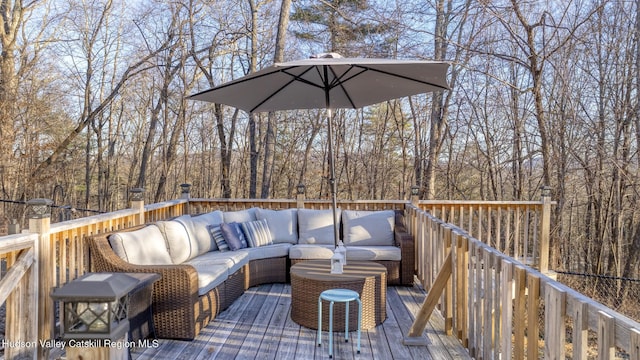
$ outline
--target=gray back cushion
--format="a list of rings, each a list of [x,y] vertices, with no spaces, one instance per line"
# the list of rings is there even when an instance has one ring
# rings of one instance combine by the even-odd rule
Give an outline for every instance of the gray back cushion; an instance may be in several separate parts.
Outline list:
[[[166,243],[162,234],[156,225],[149,225],[137,230],[131,231],[124,231],[110,235],[108,239],[112,248],[117,255],[129,263],[139,265],[165,265],[172,264],[172,260],[166,247]]]
[[[192,226],[193,226],[192,232],[195,238],[194,245],[194,249],[191,250],[196,256],[211,251],[218,250],[215,240],[211,235],[207,227],[221,224],[223,221],[222,211],[218,210],[215,211],[191,217]]]
[[[394,236],[395,214],[394,210],[372,211],[361,211],[345,210],[342,214],[343,219],[344,243],[347,246],[351,245],[370,246],[394,246]]]
[[[327,210],[298,209],[299,244],[325,244],[334,245],[334,240],[333,213],[331,209]],[[336,209],[337,213],[337,221],[340,222],[340,209]]]
[[[297,209],[275,210],[262,209],[258,208],[256,214],[258,220],[266,220],[271,236],[273,243],[287,243],[296,244],[298,240],[297,222],[298,223]]]

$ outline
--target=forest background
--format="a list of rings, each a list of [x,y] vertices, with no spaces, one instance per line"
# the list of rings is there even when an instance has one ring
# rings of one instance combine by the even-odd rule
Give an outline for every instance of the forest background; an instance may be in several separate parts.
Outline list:
[[[292,198],[298,183],[305,183],[308,198],[328,198],[325,119],[321,109],[250,115],[232,108],[189,100],[185,97],[280,61],[299,59],[330,50],[346,56],[445,60],[450,62],[449,91],[400,99],[357,110],[341,110],[335,115],[338,199],[407,199],[411,185],[419,185],[422,199],[538,200],[541,186],[550,186],[555,204],[552,217],[553,269],[638,278],[640,243],[640,1],[559,0],[555,1],[359,0],[194,0],[172,1],[138,0],[0,0],[0,187],[4,220],[24,218],[24,207],[14,204],[33,198],[52,198],[55,204],[97,211],[110,211],[127,207],[127,190],[144,187],[147,203],[178,198],[182,182],[191,184],[192,197],[265,198]]]

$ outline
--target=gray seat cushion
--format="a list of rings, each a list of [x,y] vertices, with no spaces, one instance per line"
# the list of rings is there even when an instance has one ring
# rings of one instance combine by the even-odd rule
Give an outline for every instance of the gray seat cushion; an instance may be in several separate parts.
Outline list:
[[[347,260],[380,261],[378,260],[393,261],[401,261],[401,250],[399,247],[391,246],[347,246]]]
[[[324,245],[302,244],[298,244],[291,247],[289,251],[289,255],[290,259],[300,260],[323,259],[330,259],[333,255],[333,251],[335,247],[332,245]]]
[[[269,258],[284,257],[289,255],[289,251],[292,245],[288,243],[282,243],[278,244],[275,244],[252,248],[251,247],[241,250],[247,252],[249,260],[265,259]]]
[[[207,265],[223,265],[227,267],[230,275],[235,272],[248,263],[249,259],[248,254],[244,249],[236,251],[227,251],[223,252],[215,251],[204,254],[190,260],[184,263],[194,266]]]
[[[194,267],[197,272],[198,276],[198,294],[203,295],[211,290],[221,284],[228,279],[229,273],[228,269],[226,265],[214,265],[203,263],[199,263],[195,264],[189,264]]]

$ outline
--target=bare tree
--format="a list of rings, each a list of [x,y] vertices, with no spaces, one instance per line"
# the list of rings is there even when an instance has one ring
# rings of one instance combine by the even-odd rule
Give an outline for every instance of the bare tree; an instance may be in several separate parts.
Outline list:
[[[216,34],[209,34],[206,38],[207,43],[200,44],[200,26],[204,26],[199,21],[209,14],[201,4],[193,4],[189,9],[189,18],[190,54],[199,71],[206,79],[209,87],[215,87],[217,82],[213,67],[217,56],[226,54],[225,44],[233,44],[240,38],[246,34],[240,30],[236,32],[230,24],[224,24]],[[231,170],[233,141],[236,131],[236,125],[239,112],[235,110],[231,116],[229,130],[226,130],[227,116],[221,104],[213,104],[213,110],[220,147],[220,155],[221,197],[228,198],[232,196],[231,181]],[[216,9],[209,9],[215,13]],[[232,20],[226,16],[227,20]]]
[[[261,198],[268,198],[270,193],[275,156],[276,132],[277,127],[276,116],[274,112],[269,112],[267,118],[267,125],[265,137],[264,148],[263,174],[262,179]],[[279,16],[276,41],[275,45],[274,62],[284,62],[284,55],[286,35],[286,31],[289,21],[289,16],[291,5],[291,0],[282,0]]]
[[[111,83],[113,85],[108,89],[102,89],[104,95],[99,98],[99,102],[94,101],[95,97],[93,85],[94,68],[92,63],[96,60],[93,55],[93,47],[96,45],[97,37],[101,30],[102,25],[110,13],[110,2],[106,3],[98,17],[98,21],[93,24],[92,31],[83,32],[88,35],[93,34],[93,36],[87,36],[84,45],[86,50],[83,95],[84,100],[81,114],[78,122],[74,129],[62,140],[45,160],[41,162],[32,171],[28,180],[27,185],[31,184],[38,179],[37,174],[42,173],[45,169],[54,164],[63,156],[72,142],[107,109],[118,96],[123,86],[137,75],[147,70],[150,66],[149,61],[160,51],[166,46],[166,43],[160,43],[156,49],[149,50],[149,52],[137,59],[133,59],[132,63],[122,71],[121,75]],[[85,205],[88,205],[88,195],[91,189],[87,189],[85,201]]]

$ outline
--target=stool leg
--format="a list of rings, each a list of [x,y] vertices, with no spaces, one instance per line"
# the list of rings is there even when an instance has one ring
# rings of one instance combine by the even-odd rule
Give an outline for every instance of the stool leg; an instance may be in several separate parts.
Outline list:
[[[357,339],[357,352],[359,355],[361,348],[360,349],[361,338],[361,332],[362,312],[362,304],[361,300],[357,297],[358,307],[358,320]]]
[[[320,296],[318,299],[318,321],[317,338],[317,342],[318,346],[321,346],[322,328],[322,299]]]
[[[334,301],[330,301],[329,326],[329,358],[332,358],[333,348],[333,311]]]
[[[349,321],[349,305],[350,301],[346,301],[345,304],[345,342],[348,342]]]

